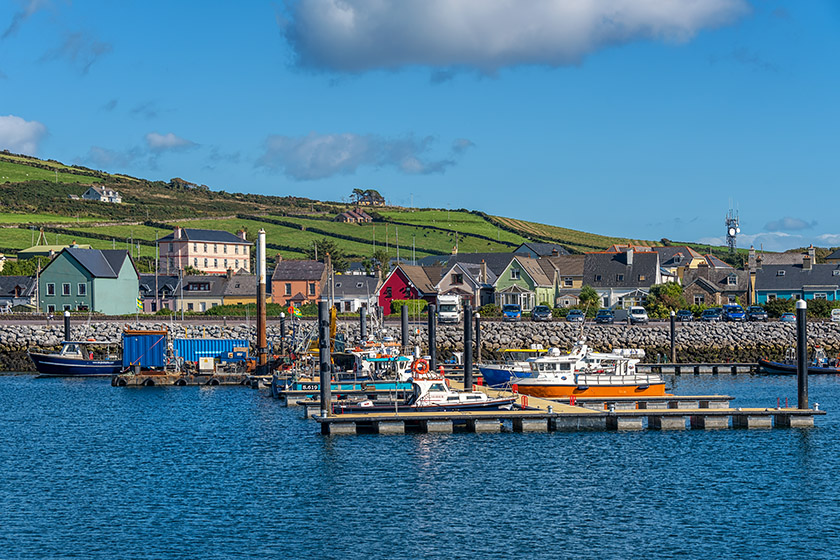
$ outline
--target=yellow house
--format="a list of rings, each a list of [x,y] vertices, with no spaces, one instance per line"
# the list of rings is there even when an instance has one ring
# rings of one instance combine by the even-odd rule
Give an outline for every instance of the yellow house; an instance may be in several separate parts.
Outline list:
[[[256,304],[257,288],[257,279],[256,275],[238,274],[228,276],[223,296],[223,305],[239,305]]]

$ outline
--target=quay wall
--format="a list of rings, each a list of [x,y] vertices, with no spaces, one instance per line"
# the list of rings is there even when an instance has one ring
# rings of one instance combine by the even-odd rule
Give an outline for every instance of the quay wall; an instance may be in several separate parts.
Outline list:
[[[532,322],[510,323],[482,321],[482,346],[484,359],[496,357],[502,348],[527,348],[532,344],[569,349],[582,334],[594,349],[604,351],[616,348],[643,348],[647,353],[647,361],[656,361],[658,354],[667,355],[670,351],[670,329],[667,323],[639,326],[586,324],[582,330],[579,325],[562,322],[536,323]],[[676,346],[678,362],[754,362],[760,357],[781,358],[786,349],[794,345],[795,325],[776,322],[763,323],[692,323],[678,324],[676,330]],[[26,349],[56,350],[63,339],[63,324],[55,322],[49,325],[7,323],[0,325],[0,371],[30,371],[32,366],[26,355]],[[256,340],[255,325],[228,321],[227,325],[217,324],[142,323],[144,329],[168,328],[173,337],[249,338],[253,347]],[[72,325],[73,338],[119,343],[122,330],[130,325],[126,323],[92,322]],[[812,322],[808,326],[808,346],[822,345],[831,357],[840,354],[840,323]],[[454,352],[462,350],[463,325],[437,325],[439,357],[446,359]],[[425,354],[426,338],[426,324],[412,324],[412,346],[419,345]],[[358,334],[358,322],[341,321],[338,329],[352,339]],[[267,334],[269,340],[279,339],[279,324],[270,322]],[[388,323],[386,333],[400,341],[400,326]],[[312,322],[305,322],[301,332],[308,329]]]

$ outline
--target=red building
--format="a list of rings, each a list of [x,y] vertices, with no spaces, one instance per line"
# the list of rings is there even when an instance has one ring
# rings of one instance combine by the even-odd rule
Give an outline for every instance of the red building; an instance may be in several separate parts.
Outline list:
[[[429,272],[433,276],[437,273],[438,277],[440,267],[430,268],[400,264],[394,268],[380,287],[377,293],[378,305],[382,308],[385,315],[392,314],[391,301],[396,300],[423,299],[430,303],[436,303],[437,293],[435,283],[440,279],[434,280],[430,277]]]

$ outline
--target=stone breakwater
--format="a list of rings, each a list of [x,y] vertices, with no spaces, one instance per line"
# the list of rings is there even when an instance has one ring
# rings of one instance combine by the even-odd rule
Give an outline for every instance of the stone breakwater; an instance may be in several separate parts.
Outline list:
[[[582,332],[593,349],[604,351],[616,348],[644,348],[650,361],[655,361],[657,354],[667,355],[670,351],[670,329],[667,323],[646,326],[604,325],[587,324],[582,331],[580,326],[564,322],[535,323],[531,322],[511,323],[484,321],[482,325],[482,346],[485,359],[498,356],[499,351],[505,348],[527,348],[532,344],[569,349]],[[779,358],[794,344],[795,325],[775,322],[765,323],[689,323],[676,325],[676,344],[678,362],[723,362],[727,361],[754,362],[760,357]],[[48,325],[0,325],[0,369],[8,371],[29,371],[33,367],[26,355],[27,349],[57,350],[63,338],[63,324]],[[253,347],[256,339],[255,324],[200,325],[142,324],[143,329],[168,328],[174,338],[249,338]],[[94,339],[101,342],[119,342],[122,330],[130,325],[109,322],[72,325],[73,339]],[[813,322],[808,325],[809,346],[820,344],[832,355],[840,354],[840,323]],[[438,350],[443,359],[463,349],[463,326],[438,325]],[[425,353],[426,326],[412,324],[412,346],[419,345]],[[358,322],[341,322],[338,329],[351,339],[358,335]],[[399,341],[401,335],[399,323],[388,323],[385,331]],[[267,334],[269,340],[279,338],[279,325],[270,322]],[[305,322],[306,330],[312,322]]]

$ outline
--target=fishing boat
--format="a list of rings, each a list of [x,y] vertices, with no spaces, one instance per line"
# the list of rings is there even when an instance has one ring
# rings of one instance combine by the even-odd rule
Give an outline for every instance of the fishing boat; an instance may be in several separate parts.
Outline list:
[[[87,377],[108,376],[119,374],[123,369],[122,359],[109,355],[104,359],[95,359],[92,345],[101,346],[111,346],[107,343],[91,341],[63,341],[61,350],[56,353],[50,353],[28,352],[29,356],[41,376]]]
[[[531,373],[528,377],[513,377],[509,383],[519,392],[526,395],[551,399],[572,397],[666,396],[664,379],[660,375],[650,374],[637,374],[635,365],[640,361],[637,357],[630,357],[627,351],[608,353],[599,353],[591,352],[588,346],[582,342],[577,343],[570,354],[563,354],[557,349],[550,349],[546,356],[530,360]]]
[[[509,384],[512,377],[522,378],[530,376],[531,370],[529,360],[543,355],[547,350],[543,349],[541,345],[534,345],[529,349],[504,349],[502,352],[502,362],[497,364],[480,364],[478,367],[483,379],[485,385],[492,387],[503,387]]]
[[[516,397],[508,397],[492,398],[480,391],[456,391],[451,389],[447,380],[440,373],[425,371],[415,373],[411,380],[414,390],[406,401],[386,404],[376,404],[372,401],[367,400],[347,405],[339,405],[335,407],[335,413],[371,413],[400,410],[407,412],[441,412],[487,410],[511,409],[515,403]]]
[[[820,346],[816,346],[810,360],[807,363],[807,370],[809,374],[840,374],[840,355],[832,360],[828,358],[824,349]],[[772,361],[765,358],[759,359],[758,363],[760,372],[774,374],[797,374],[797,361],[795,348],[789,348],[786,352],[784,360],[780,362]]]

